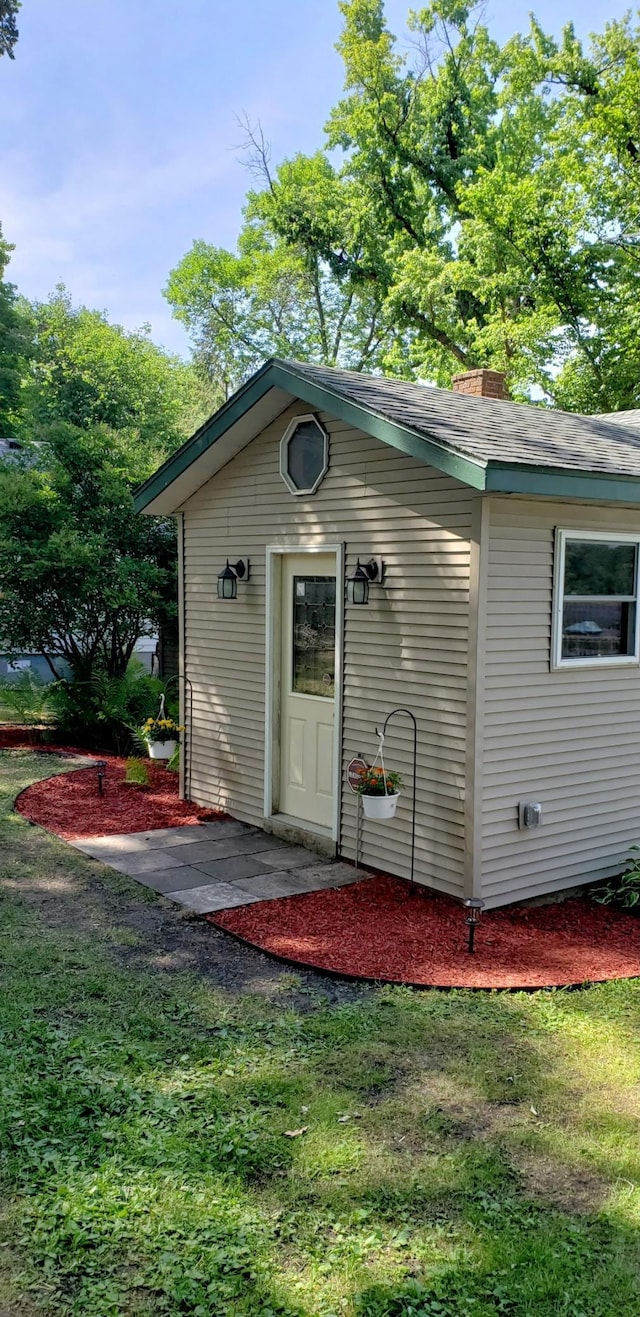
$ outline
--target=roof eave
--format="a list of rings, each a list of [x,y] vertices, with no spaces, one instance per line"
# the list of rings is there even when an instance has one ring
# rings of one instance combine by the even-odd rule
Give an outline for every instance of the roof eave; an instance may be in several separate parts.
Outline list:
[[[268,360],[264,366],[233,394],[231,398],[144,482],[134,492],[134,504],[136,511],[143,512],[159,497],[168,490],[169,486],[245,413],[271,389],[272,384],[269,378],[272,362]]]
[[[150,505],[163,495],[174,481],[272,388],[279,388],[309,405],[325,411],[406,454],[478,490],[485,488],[485,466],[460,455],[411,429],[389,420],[324,385],[314,382],[277,360],[270,360],[236,394],[146,481],[135,491],[134,501],[137,512],[153,511]]]
[[[520,464],[516,466],[490,461],[487,467],[485,489],[487,493],[502,493],[516,495],[578,499],[589,502],[611,502],[633,504],[640,504],[640,477],[614,473],[576,471],[554,467],[530,467]]]
[[[176,511],[183,499],[172,504],[166,495],[174,482],[274,388],[311,406],[326,412],[403,453],[480,492],[640,504],[640,477],[493,461],[485,463],[460,454],[408,426],[393,421],[324,384],[311,380],[289,364],[272,358],[243,385],[213,417],[208,421],[135,492],[134,501],[137,512]],[[207,473],[201,483],[211,477]]]

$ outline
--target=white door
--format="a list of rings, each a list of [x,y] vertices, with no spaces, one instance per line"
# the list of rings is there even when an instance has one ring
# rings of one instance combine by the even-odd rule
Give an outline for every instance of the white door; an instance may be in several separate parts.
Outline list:
[[[282,571],[282,633],[280,797],[280,811],[297,819],[329,828],[333,823],[336,644],[336,558],[334,554],[284,555]]]

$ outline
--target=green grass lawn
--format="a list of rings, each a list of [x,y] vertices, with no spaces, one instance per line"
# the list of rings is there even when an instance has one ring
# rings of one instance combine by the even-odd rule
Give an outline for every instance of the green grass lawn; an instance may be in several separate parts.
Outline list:
[[[102,1317],[161,1314],[220,1317],[640,1317],[640,1141],[638,1137],[640,983],[621,982],[577,992],[499,994],[335,987],[312,975],[293,975],[183,914],[161,898],[78,854],[11,812],[15,791],[53,771],[51,758],[9,751],[0,755],[2,814],[0,822],[0,1313],[32,1317],[38,1313]]]

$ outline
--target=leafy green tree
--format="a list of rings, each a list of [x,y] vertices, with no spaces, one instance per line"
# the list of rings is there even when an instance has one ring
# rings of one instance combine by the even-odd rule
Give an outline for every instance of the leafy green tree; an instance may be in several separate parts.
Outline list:
[[[47,303],[35,303],[29,308],[32,324],[34,358],[25,391],[29,433],[36,439],[51,422],[61,420],[84,429],[97,425],[128,434],[131,471],[137,461],[145,475],[185,439],[213,408],[212,391],[192,365],[166,353],[151,341],[148,329],[130,332],[109,322],[104,313],[73,305],[69,292],[61,285]]]
[[[0,462],[0,636],[11,653],[27,649],[43,653],[57,676],[56,655],[63,655],[80,682],[101,673],[122,677],[138,637],[153,630],[175,612],[175,531],[172,521],[137,516],[130,491],[175,447],[201,418],[208,398],[192,367],[161,352],[145,334],[128,333],[108,322],[103,314],[74,307],[65,291],[60,289],[49,303],[32,307],[35,355],[24,392],[29,408],[20,433],[25,442],[24,457]]]
[[[0,0],[0,57],[5,54],[11,59],[15,58],[13,51],[19,35],[16,22],[17,14],[21,7],[21,0]]]
[[[286,162],[266,178],[263,191],[249,196],[248,217],[259,214],[275,251],[286,245],[302,264],[317,261],[327,280],[353,301],[371,299],[378,323],[388,328],[371,363],[389,371],[448,384],[456,371],[487,365],[506,371],[514,396],[527,397],[536,385],[554,404],[593,412],[631,406],[640,402],[640,32],[628,16],[612,23],[584,49],[570,24],[556,42],[532,19],[529,32],[499,45],[474,9],[459,0],[433,0],[408,17],[414,40],[411,58],[401,52],[385,21],[383,0],[341,0],[344,25],[339,47],[345,66],[345,91],[327,123],[325,153]]]
[[[272,179],[264,144],[258,144],[258,158],[266,189],[249,193],[244,224],[235,253],[197,240],[169,277],[165,294],[176,316],[190,331],[196,356],[219,393],[220,402],[269,356],[299,358],[358,370],[378,367],[395,336],[395,329],[383,312],[378,289],[355,282],[324,259],[324,255],[310,244],[279,236],[273,225],[274,197],[307,192],[328,211],[340,206],[341,194],[333,168],[322,154],[285,163]]]
[[[15,288],[3,278],[12,247],[3,240],[0,227],[0,439],[13,436],[19,424],[23,404],[22,383],[27,367],[27,360],[31,351],[29,319],[18,305]]]
[[[170,610],[175,580],[174,534],[171,522],[136,516],[131,498],[126,437],[98,425],[84,430],[61,421],[51,425],[34,464],[21,466],[14,462],[0,465],[0,634],[11,653],[30,650],[44,654],[55,677],[61,675],[56,666],[59,654],[67,660],[77,680],[86,681],[99,671],[118,678],[124,673],[138,637],[150,631]]]

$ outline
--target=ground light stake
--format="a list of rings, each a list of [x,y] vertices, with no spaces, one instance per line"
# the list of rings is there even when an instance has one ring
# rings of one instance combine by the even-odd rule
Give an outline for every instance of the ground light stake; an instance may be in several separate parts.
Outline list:
[[[468,943],[468,954],[474,954],[474,946],[475,930],[480,921],[481,913],[486,903],[480,898],[471,898],[464,901],[464,905],[466,912],[465,921],[469,928]]]
[[[99,760],[96,765],[97,769],[98,788],[98,792],[101,797],[104,793],[104,778],[107,765],[105,760]]]

